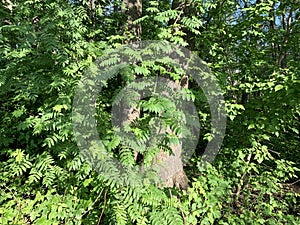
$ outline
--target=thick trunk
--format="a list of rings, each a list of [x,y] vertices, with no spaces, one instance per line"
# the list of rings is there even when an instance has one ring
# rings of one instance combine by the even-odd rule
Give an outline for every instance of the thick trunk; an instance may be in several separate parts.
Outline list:
[[[127,24],[128,30],[133,36],[133,38],[129,41],[133,42],[132,41],[140,40],[140,38],[142,30],[141,24],[139,23],[134,24],[133,22],[142,16],[142,1],[140,0],[124,0],[125,5],[127,10],[127,12],[126,12],[128,17],[127,20]]]
[[[127,16],[126,28],[122,30],[124,32],[126,32],[126,29],[132,34],[134,38],[129,38],[127,42],[132,43],[135,41],[140,39],[141,31],[142,31],[140,23],[136,24],[132,23],[137,19],[141,17],[142,13],[142,1],[140,0],[123,0],[123,2],[125,6],[125,10],[122,10],[122,13],[126,14]],[[127,124],[130,125],[135,119],[139,118],[140,114],[140,110],[139,109],[136,105],[129,107],[128,104],[123,104],[120,106],[122,111],[121,116],[121,124],[119,124],[123,127],[127,125]],[[136,162],[139,160],[139,156],[138,151],[134,150],[133,155],[134,153],[134,158]],[[124,78],[122,78],[122,85],[125,86],[128,81]]]
[[[159,185],[161,186],[173,187],[175,186],[182,189],[187,189],[188,185],[188,180],[186,175],[183,169],[183,165],[181,157],[182,148],[181,144],[169,146],[174,154],[170,155],[162,150],[158,154],[155,159],[153,163],[159,165],[160,170],[159,175],[163,183]],[[141,39],[142,28],[140,23],[134,24],[134,21],[142,16],[142,0],[123,0],[127,10],[122,13],[126,13],[128,17],[127,24],[128,31],[132,36],[134,38],[130,38],[128,42],[133,44],[133,42]],[[140,111],[136,105],[131,107],[123,107],[122,125],[129,124],[133,122],[136,119],[140,117]],[[134,150],[134,156],[137,163],[143,163],[143,157],[138,152],[138,150]],[[172,132],[170,128],[166,128],[165,134],[171,134]],[[174,82],[170,82],[169,86],[170,85],[174,85]]]
[[[181,158],[182,152],[182,143],[175,145],[169,145],[172,151],[171,155],[165,151],[161,150],[156,157],[154,163],[159,166],[159,175],[163,183],[162,182],[161,186],[172,187],[176,187],[182,189],[187,190],[188,186],[188,179],[185,173],[183,166],[182,157]],[[180,87],[179,84],[170,81],[167,86],[177,92]],[[162,131],[165,135],[170,134],[174,134],[170,127],[167,127],[166,130]],[[166,92],[164,93],[167,97],[170,94]],[[187,80],[185,87],[187,88],[188,84]]]

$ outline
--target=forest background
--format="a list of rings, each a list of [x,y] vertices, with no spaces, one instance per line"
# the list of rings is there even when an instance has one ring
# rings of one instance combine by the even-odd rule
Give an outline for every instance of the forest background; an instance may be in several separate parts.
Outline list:
[[[171,1],[125,0],[78,1],[74,0],[2,0],[0,8],[0,167],[0,224],[157,224],[161,225],[180,224],[300,224],[300,150],[300,110],[299,106],[300,74],[300,0],[275,1],[271,0],[175,0]],[[141,186],[122,185],[96,172],[79,151],[73,129],[72,120],[73,99],[77,85],[87,69],[99,58],[119,47],[139,40],[161,40],[189,49],[203,60],[217,79],[224,97],[227,116],[226,135],[215,160],[204,167],[201,163],[201,156],[207,144],[213,140],[210,109],[202,89],[198,87],[193,79],[174,67],[169,66],[167,61],[133,63],[128,69],[120,71],[116,77],[105,82],[104,88],[97,102],[96,113],[98,132],[107,150],[124,165],[133,167],[140,163],[151,163],[163,150],[167,150],[183,135],[175,118],[169,115],[164,118],[173,133],[161,145],[141,151],[135,143],[123,143],[111,123],[111,108],[117,94],[128,83],[138,77],[162,76],[179,83],[185,79],[184,97],[192,100],[197,109],[201,131],[195,152],[189,161],[184,164],[182,173],[188,181],[186,185],[171,183],[166,187],[149,182]],[[129,121],[134,125],[128,127],[136,136],[136,142],[141,143],[150,138],[147,128],[153,117],[164,114],[167,102],[151,96],[133,107],[142,114]],[[113,57],[106,61],[108,66],[117,64]],[[134,56],[135,52],[127,52],[129,57]],[[137,160],[137,154],[143,157]]]

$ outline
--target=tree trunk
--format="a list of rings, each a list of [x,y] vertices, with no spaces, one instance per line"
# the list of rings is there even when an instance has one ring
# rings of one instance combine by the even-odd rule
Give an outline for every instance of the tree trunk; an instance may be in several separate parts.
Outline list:
[[[181,157],[182,148],[181,144],[174,146],[170,146],[170,147],[174,155],[170,155],[162,150],[158,154],[155,159],[153,163],[158,165],[160,170],[159,175],[163,183],[159,185],[162,186],[173,187],[175,186],[182,189],[187,189],[188,185],[188,180],[186,175],[183,169],[183,165]],[[142,0],[123,0],[126,6],[126,10],[122,13],[126,13],[128,17],[127,24],[128,31],[133,35],[133,38],[129,39],[129,43],[133,43],[133,42],[141,39],[142,29],[141,23],[133,24],[134,21],[142,16]],[[123,112],[122,125],[129,124],[131,123],[140,116],[140,110],[136,105],[130,108],[126,107],[122,107]],[[139,160],[143,161],[143,157],[140,157],[138,151],[134,151],[135,162],[136,160],[137,164]],[[168,128],[163,132],[171,134],[172,132],[170,128]],[[170,82],[169,86],[170,85],[174,85],[174,82]]]
[[[175,187],[186,190],[188,189],[188,179],[185,173],[183,166],[182,157],[181,158],[182,150],[182,143],[178,143],[180,144],[168,146],[170,147],[172,151],[172,155],[162,150],[159,152],[154,161],[154,163],[158,165],[159,167],[159,175],[163,183],[159,185],[161,186],[172,187],[176,186]],[[180,87],[179,84],[170,81],[167,86],[170,87],[176,92],[178,91]],[[169,134],[174,134],[170,127],[167,127],[165,131],[162,131],[162,133]],[[187,88],[188,86],[188,82],[187,80],[185,87]],[[167,96],[170,94],[166,92],[162,94],[164,94]]]
[[[130,38],[129,37],[128,42],[132,44],[135,41],[139,40],[142,30],[141,25],[140,23],[136,24],[132,24],[134,23],[132,22],[141,17],[142,13],[142,1],[140,0],[123,0],[123,2],[125,6],[125,10],[122,10],[122,13],[126,14],[127,18],[126,24],[122,31],[125,32],[128,28],[128,31],[132,34],[134,38]],[[121,116],[121,124],[119,124],[123,127],[127,125],[130,125],[135,119],[139,118],[140,114],[140,112],[139,108],[135,105],[129,108],[127,103],[120,105],[122,111]],[[134,153],[134,158],[136,162],[139,160],[139,156],[138,151],[134,150],[133,155]],[[122,85],[125,86],[128,81],[124,78],[122,78]]]
[[[142,28],[140,23],[133,24],[133,22],[142,16],[142,1],[140,0],[124,0],[127,12],[126,13],[128,17],[127,20],[127,24],[128,30],[133,36],[134,37],[130,39],[130,42],[138,40],[140,40],[140,37],[142,32]]]

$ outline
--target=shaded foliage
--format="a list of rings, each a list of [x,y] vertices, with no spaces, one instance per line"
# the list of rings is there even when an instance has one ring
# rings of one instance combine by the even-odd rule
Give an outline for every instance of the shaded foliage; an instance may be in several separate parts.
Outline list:
[[[159,188],[147,181],[143,186],[123,186],[108,179],[95,171],[80,153],[74,135],[72,125],[72,105],[76,86],[87,68],[106,51],[127,43],[134,38],[127,28],[126,1],[47,1],[22,0],[18,1],[2,1],[0,8],[0,122],[0,220],[2,224],[300,224],[299,178],[300,162],[299,143],[300,139],[299,80],[300,18],[299,1],[197,1],[143,1],[142,15],[131,23],[141,25],[140,40],[164,40],[190,49],[206,62],[219,81],[225,98],[228,117],[226,136],[218,155],[213,163],[204,167],[200,163],[201,155],[211,138],[211,117],[208,103],[202,91],[189,76],[185,97],[193,100],[199,115],[201,132],[195,155],[185,164],[185,171],[189,179],[189,187],[186,191],[175,188]],[[105,84],[97,103],[96,115],[98,132],[109,153],[120,160],[125,165],[136,165],[133,150],[142,152],[134,142],[130,148],[125,148],[111,123],[111,107],[118,93],[134,76],[143,77],[160,75],[178,82],[184,80],[185,73],[172,67],[166,62],[145,62],[131,65]],[[163,112],[168,102],[149,97],[139,103],[142,114],[129,129],[133,130],[141,144],[147,136],[152,117]],[[158,152],[156,147],[147,151],[146,164],[153,160]],[[167,140],[162,144],[166,152],[177,138]],[[175,119],[168,115],[164,119],[174,124],[171,128],[178,132]]]

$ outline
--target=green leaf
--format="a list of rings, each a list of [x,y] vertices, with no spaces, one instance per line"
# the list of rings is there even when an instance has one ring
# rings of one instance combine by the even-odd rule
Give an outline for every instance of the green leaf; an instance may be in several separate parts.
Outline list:
[[[276,85],[275,88],[275,92],[276,92],[284,88],[284,86],[282,85]]]

